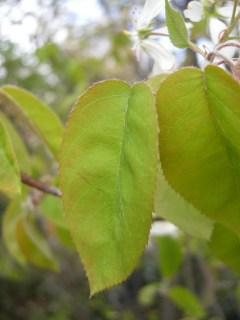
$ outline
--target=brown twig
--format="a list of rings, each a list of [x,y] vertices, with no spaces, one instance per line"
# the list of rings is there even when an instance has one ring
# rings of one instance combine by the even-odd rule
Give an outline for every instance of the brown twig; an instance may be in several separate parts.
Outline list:
[[[21,173],[21,179],[22,183],[28,186],[39,190],[45,193],[47,193],[57,197],[61,197],[62,196],[62,192],[58,189],[56,187],[50,186],[46,184],[41,181],[35,179],[31,177],[24,173]]]

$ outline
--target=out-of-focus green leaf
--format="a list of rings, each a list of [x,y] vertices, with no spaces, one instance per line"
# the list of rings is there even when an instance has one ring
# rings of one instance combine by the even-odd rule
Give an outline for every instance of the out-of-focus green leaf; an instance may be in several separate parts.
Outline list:
[[[0,112],[0,119],[1,123],[3,123],[7,130],[11,138],[12,143],[16,156],[19,166],[21,170],[27,173],[31,173],[31,167],[30,162],[29,155],[23,142],[21,138],[12,124],[4,114],[5,113]]]
[[[161,167],[159,166],[158,174],[157,179],[157,185],[155,197],[155,204],[154,211],[156,215],[169,221],[177,226],[183,231],[187,233],[192,236],[208,240],[210,238],[213,228],[213,221],[203,214],[184,199],[179,193],[175,192],[173,188],[169,185],[164,176]]]
[[[228,266],[238,273],[240,273],[240,257],[239,253],[240,251],[240,240],[239,236],[227,228],[219,224],[216,224],[209,245],[214,255],[221,260]]]
[[[223,70],[215,66],[209,65],[204,71],[194,68],[185,68],[169,76],[161,85],[157,95],[158,115],[160,129],[160,139],[159,144],[161,161],[164,174],[170,185],[195,207],[213,219],[239,232],[240,228],[240,190],[239,186],[240,176],[240,150],[239,146],[240,136],[240,86],[232,77]]]
[[[139,303],[144,306],[150,306],[154,301],[155,296],[156,298],[156,294],[159,290],[160,286],[159,282],[157,283],[151,283],[146,285],[139,291],[138,298]]]
[[[21,190],[21,185],[19,168],[14,151],[10,137],[4,124],[0,121],[0,191],[7,195],[8,197],[13,198],[20,194]]]
[[[16,229],[17,223],[22,213],[21,204],[20,206],[21,199],[19,198],[11,202],[4,213],[2,224],[2,231],[4,242],[5,245],[9,252],[20,264],[24,264],[26,262],[25,258],[20,249],[17,241],[16,234]]]
[[[17,240],[20,248],[26,260],[33,264],[33,265],[37,267],[49,269],[55,271],[59,271],[59,266],[50,249],[47,242],[42,235],[38,230],[32,220],[25,216],[21,216],[17,221],[16,232]]]
[[[200,303],[197,297],[191,291],[186,288],[178,286],[174,286],[176,287],[169,288],[167,294],[172,301],[188,316],[194,317],[192,318],[195,319],[201,319],[205,316],[205,312],[203,307]]]
[[[171,277],[175,275],[178,271],[181,265],[182,261],[182,251],[180,246],[176,239],[170,236],[162,236],[156,239],[157,244],[158,243],[159,247],[160,267],[163,277]]]
[[[65,227],[56,226],[56,234],[61,243],[70,249],[75,249],[75,246],[72,240],[72,238],[67,228]]]
[[[166,22],[168,29],[171,42],[177,47],[180,48],[186,48],[189,46],[188,39],[188,34],[184,19],[180,12],[172,8],[170,4],[169,5],[169,0],[165,0],[165,4]]]
[[[13,260],[8,255],[4,247],[2,246],[0,246],[0,276],[6,278],[8,278],[12,280],[20,280],[23,275],[23,268],[19,268]]]
[[[1,87],[0,92],[0,96],[3,95],[5,99],[7,99],[11,106],[16,109],[16,111],[21,113],[40,137],[45,141],[49,148],[55,156],[57,156],[60,145],[62,138],[63,131],[63,127],[59,119],[53,111],[46,105],[40,100],[29,92],[21,88],[9,85]]]
[[[63,213],[62,202],[60,198],[54,197],[50,195],[46,195],[43,199],[40,204],[41,212],[53,223],[61,227],[67,227],[65,221],[65,219]]]
[[[157,128],[153,94],[145,84],[138,84],[131,87],[121,81],[112,80],[96,84],[81,97],[70,116],[63,140],[60,159],[60,182],[63,193],[63,201],[66,220],[85,267],[88,277],[92,294],[123,281],[132,271],[144,249],[147,242],[151,221],[156,180],[157,156]]]

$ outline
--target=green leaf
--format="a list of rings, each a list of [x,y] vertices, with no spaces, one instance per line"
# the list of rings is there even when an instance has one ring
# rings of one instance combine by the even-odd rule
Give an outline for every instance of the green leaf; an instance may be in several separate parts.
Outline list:
[[[166,72],[165,74],[162,74],[155,76],[152,77],[147,80],[146,83],[151,89],[154,94],[156,94],[160,86],[164,79],[165,80],[167,76]]]
[[[181,309],[182,309],[187,316],[189,316],[194,317],[198,319],[202,319],[205,315],[205,312],[203,307],[200,303],[197,297],[191,291],[186,288],[180,286],[176,286],[171,288],[168,290],[168,295],[171,300]]]
[[[0,191],[7,195],[8,197],[13,198],[20,194],[21,190],[21,185],[19,168],[13,148],[11,140],[6,128],[2,122],[0,122]]]
[[[50,249],[47,242],[42,235],[38,230],[35,225],[33,221],[26,216],[22,216],[17,220],[16,232],[17,240],[20,248],[26,260],[32,264],[37,267],[44,268],[54,271],[59,271],[59,266]]]
[[[156,179],[157,157],[157,127],[153,96],[149,88],[144,84],[137,84],[132,87],[121,81],[112,80],[103,82],[95,85],[80,98],[71,114],[63,140],[60,158],[60,182],[63,193],[63,202],[66,220],[86,270],[92,294],[114,285],[126,279],[133,270],[147,242],[151,221]]]
[[[63,213],[62,203],[61,199],[54,197],[51,195],[45,195],[39,206],[40,206],[41,211],[50,221],[58,226],[67,228],[66,227],[66,224],[65,219]]]
[[[171,186],[198,209],[213,219],[228,226],[238,232],[240,231],[240,150],[239,146],[240,136],[240,88],[238,83],[228,74],[218,67],[209,65],[204,71],[193,68],[185,68],[168,77],[162,84],[158,93],[157,100],[160,131],[160,156],[164,174]]]
[[[2,231],[4,243],[6,247],[10,254],[14,257],[17,262],[21,264],[25,264],[26,260],[24,256],[19,247],[16,237],[16,229],[17,223],[20,218],[22,211],[20,203],[21,199],[17,198],[9,204],[5,212],[4,212],[2,224]]]
[[[209,246],[214,255],[221,260],[228,266],[235,271],[239,273],[240,273],[240,254],[239,256],[240,248],[240,237],[230,230],[219,224],[216,224],[211,239]]]
[[[67,247],[67,248],[75,251],[75,246],[72,240],[72,238],[67,228],[65,227],[61,227],[56,225],[55,228],[55,233],[58,239],[61,243],[62,244]]]
[[[157,294],[158,293],[160,292],[160,286],[159,282],[155,282],[157,283],[150,283],[141,288],[138,293],[138,300],[141,305],[146,306],[150,306],[153,304]]]
[[[31,166],[30,162],[29,155],[23,142],[21,138],[16,130],[12,124],[5,115],[4,113],[0,112],[0,120],[3,124],[7,130],[11,139],[12,144],[16,155],[17,161],[21,170],[27,173],[31,173]]]
[[[178,193],[174,191],[168,183],[163,174],[162,169],[159,165],[157,180],[157,185],[155,197],[155,204],[154,211],[156,214],[158,216],[165,219],[174,224],[178,227],[183,231],[192,236],[208,240],[210,238],[213,228],[213,221],[199,211],[195,208],[188,202]]]
[[[162,274],[164,278],[174,276],[178,271],[181,265],[182,261],[182,253],[181,248],[177,240],[170,236],[162,236],[157,239],[156,240],[159,246],[160,267],[161,271]]]
[[[23,89],[13,86],[8,85],[1,87],[0,92],[0,98],[7,99],[8,103],[28,121],[31,126],[41,138],[45,141],[49,148],[55,156],[57,156],[60,145],[62,138],[63,131],[63,127],[59,119],[53,111],[46,105],[36,97],[27,91]]]
[[[165,1],[166,23],[168,28],[170,40],[176,47],[181,48],[185,48],[189,47],[188,37],[188,33],[183,16],[182,17],[181,13],[172,8],[170,4],[169,5],[169,0],[165,0]]]

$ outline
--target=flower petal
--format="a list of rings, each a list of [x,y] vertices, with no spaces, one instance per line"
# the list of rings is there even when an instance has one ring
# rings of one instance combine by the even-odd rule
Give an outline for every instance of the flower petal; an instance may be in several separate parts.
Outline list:
[[[198,22],[202,20],[204,11],[203,10],[203,6],[200,2],[196,1],[190,1],[186,10],[184,10],[184,16],[189,19],[193,22]]]
[[[221,34],[226,28],[226,24],[219,20],[219,19],[213,17],[209,19],[209,30],[210,36],[214,44],[218,43],[219,39],[219,37]]]
[[[229,18],[230,19],[232,15],[233,7],[233,3],[232,1],[228,1],[224,6],[221,6],[217,8],[217,13],[226,18]],[[240,8],[239,6],[237,6],[237,10],[236,11],[238,12]]]
[[[217,44],[219,40],[219,35],[225,30],[227,26],[223,22],[216,18],[210,18],[209,23],[209,30],[210,36],[214,44]],[[230,47],[226,47],[221,50],[221,54],[222,54],[228,58],[231,59],[234,55],[236,51],[236,47],[232,47],[228,46]]]
[[[176,60],[175,61],[175,56],[171,53],[165,50],[165,48],[160,44],[155,41],[151,40],[145,40],[141,41],[141,46],[144,51],[153,59],[154,63],[154,70],[153,70],[155,74],[158,74],[163,71],[168,71],[174,68]]]
[[[145,4],[141,13],[138,20],[137,27],[139,29],[146,27],[150,24],[152,19],[153,19],[159,14],[161,9],[164,5],[164,0],[146,0]]]

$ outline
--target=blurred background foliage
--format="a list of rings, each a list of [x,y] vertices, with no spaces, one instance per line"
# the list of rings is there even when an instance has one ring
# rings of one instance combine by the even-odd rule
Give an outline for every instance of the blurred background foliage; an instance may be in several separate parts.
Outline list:
[[[54,264],[51,259],[36,256],[33,265],[51,266],[50,269],[59,269],[58,273],[22,264],[15,247],[11,243],[11,226],[4,230],[0,236],[8,238],[9,248],[2,242],[0,249],[0,320],[24,319],[45,320],[59,320],[104,319],[108,320],[157,319],[165,320],[186,319],[235,320],[240,319],[240,286],[239,277],[211,256],[205,243],[182,234],[177,231],[165,235],[160,232],[151,237],[148,247],[136,271],[125,283],[89,299],[88,284],[79,260],[64,225],[64,221],[60,219],[61,209],[58,202],[47,195],[40,204],[34,207],[33,214],[42,233],[47,236],[58,263]],[[132,82],[146,78],[151,68],[151,61],[139,66],[134,56],[129,39],[122,31],[130,26],[130,13],[135,5],[141,5],[144,1],[112,0],[87,1],[67,0],[1,0],[0,5],[0,84],[15,84],[31,91],[52,107],[64,121],[76,98],[93,82],[109,78],[119,78]],[[33,176],[38,177],[49,173],[50,158],[41,156],[45,152],[40,145],[33,143],[35,138],[24,128],[24,133],[27,137]],[[180,51],[181,64],[197,64],[196,56],[187,51]],[[6,199],[0,198],[2,226],[7,225],[7,220],[14,212],[8,207],[4,220],[3,215],[6,205]],[[43,238],[37,237],[37,244],[34,238],[32,243],[22,243],[23,250],[26,246],[32,250],[38,250],[37,245],[41,242],[41,248],[45,245]],[[194,31],[195,37],[201,36],[204,25],[203,21]],[[174,1],[180,9],[184,8],[187,1]],[[32,191],[32,199],[38,203],[39,193]],[[14,252],[15,261],[8,252]]]

